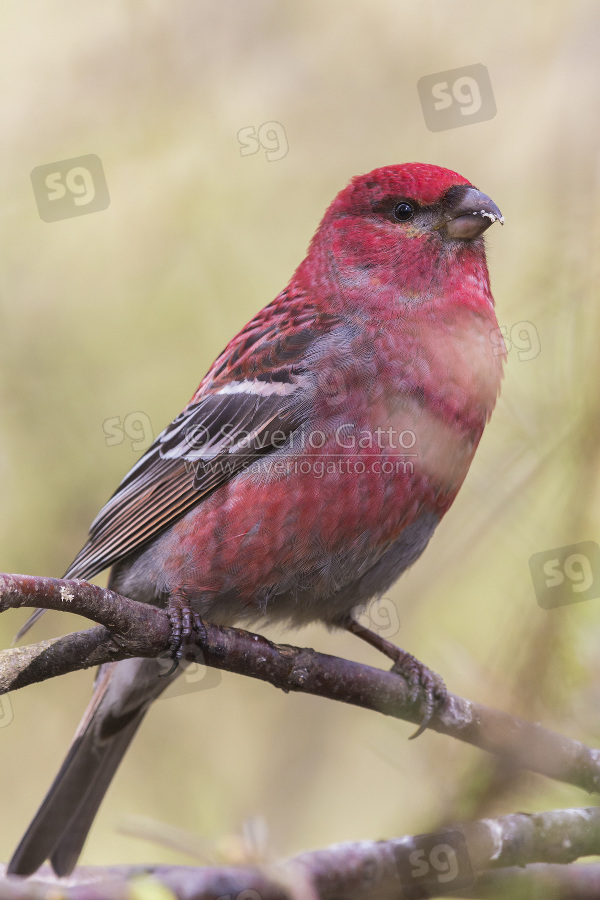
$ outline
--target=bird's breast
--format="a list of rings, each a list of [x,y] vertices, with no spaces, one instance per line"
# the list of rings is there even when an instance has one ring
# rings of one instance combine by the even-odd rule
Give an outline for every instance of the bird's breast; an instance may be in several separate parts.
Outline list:
[[[498,355],[497,342],[493,341],[498,326],[492,307],[485,306],[480,310],[459,307],[447,309],[418,309],[398,320],[395,327],[373,325],[363,330],[346,352],[324,365],[313,422],[319,422],[339,453],[354,453],[384,458],[389,473],[397,471],[394,463],[403,463],[427,479],[439,494],[453,497],[464,479],[485,425],[491,414],[500,388],[504,355]]]

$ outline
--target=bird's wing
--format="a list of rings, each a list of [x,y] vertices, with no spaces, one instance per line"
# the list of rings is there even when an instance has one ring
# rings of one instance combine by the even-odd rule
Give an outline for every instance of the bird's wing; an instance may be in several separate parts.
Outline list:
[[[160,435],[124,479],[92,524],[88,541],[69,568],[65,577],[88,579],[137,550],[219,486],[230,480],[260,456],[278,449],[303,419],[301,400],[311,376],[305,365],[307,351],[311,344],[330,331],[337,321],[333,316],[307,316],[305,321],[289,321],[280,307],[269,315],[263,310],[230,344],[216,361],[186,408]]]

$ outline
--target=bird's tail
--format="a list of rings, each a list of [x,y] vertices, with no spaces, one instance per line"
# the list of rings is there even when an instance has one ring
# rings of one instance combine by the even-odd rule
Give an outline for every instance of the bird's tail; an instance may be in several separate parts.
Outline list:
[[[159,678],[160,668],[155,659],[132,659],[103,665],[99,671],[93,696],[81,722],[67,756],[37,813],[18,846],[7,868],[7,874],[30,875],[49,857],[57,876],[68,875],[75,866],[95,816],[113,777],[150,704],[172,681],[175,676]]]

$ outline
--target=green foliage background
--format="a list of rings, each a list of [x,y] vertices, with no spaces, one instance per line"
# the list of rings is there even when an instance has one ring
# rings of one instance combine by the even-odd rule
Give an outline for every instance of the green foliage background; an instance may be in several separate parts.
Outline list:
[[[539,335],[541,352],[527,361],[511,349],[501,398],[466,484],[424,556],[390,593],[402,627],[393,638],[443,675],[451,690],[526,716],[594,745],[600,737],[599,600],[545,611],[536,602],[527,562],[532,553],[585,540],[598,540],[600,187],[598,46],[600,10],[593,0],[479,3],[474,0],[326,0],[289,4],[272,0],[156,0],[22,4],[5,0],[0,28],[0,239],[2,250],[0,282],[0,570],[60,576],[84,541],[90,521],[139,454],[128,441],[107,447],[103,421],[138,411],[148,417],[154,436],[175,416],[228,338],[286,284],[327,204],[352,175],[392,162],[420,160],[456,169],[496,200],[507,220],[488,234],[489,263],[501,326],[530,321]],[[592,803],[582,792],[529,774],[508,771],[480,752],[430,732],[408,744],[409,726],[363,711],[303,696],[285,696],[262,684],[225,674],[217,687],[156,703],[112,786],[83,855],[83,862],[189,861],[181,852],[118,832],[134,814],[195,832],[210,858],[239,859],[241,825],[252,816],[264,816],[269,830],[268,853],[275,857],[337,841],[420,832],[460,818]],[[0,859],[8,858],[61,762],[90,693],[92,673],[80,673],[20,691],[5,702],[0,739]],[[29,175],[34,166],[93,152],[103,161],[112,203],[105,211],[48,224],[38,218]],[[498,110],[490,121],[436,133],[427,132],[415,85],[421,76],[475,63],[488,67]],[[315,627],[295,634],[269,630],[267,635],[380,665],[382,659],[354,639]],[[283,124],[290,147],[284,159],[268,162],[264,153],[241,157],[237,131],[273,119]],[[49,613],[34,635],[37,639],[82,625],[81,620]],[[6,647],[25,615],[14,612],[1,617],[1,637]]]

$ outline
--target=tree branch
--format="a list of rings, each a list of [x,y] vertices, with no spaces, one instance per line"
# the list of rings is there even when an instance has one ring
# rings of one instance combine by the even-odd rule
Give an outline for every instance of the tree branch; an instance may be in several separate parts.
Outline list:
[[[212,868],[208,867],[125,866],[79,869],[67,879],[57,879],[46,866],[28,880],[12,877],[0,881],[0,900],[23,900],[28,897],[46,900],[60,896],[66,900],[129,900],[133,896],[161,896],[167,889],[172,897],[201,900],[230,897],[234,900],[387,900],[412,900],[421,897],[455,895],[484,898],[513,895],[518,887],[536,888],[535,896],[541,896],[540,887],[545,887],[555,899],[598,900],[600,881],[600,865],[565,866],[579,857],[600,853],[600,808],[558,810],[534,815],[516,814],[459,825],[435,833],[387,840],[337,844],[325,849],[307,852],[275,865]]]
[[[87,583],[17,575],[0,575],[0,612],[9,608],[38,607],[74,612],[100,622],[102,626],[30,646],[7,650],[0,654],[0,694],[68,672],[132,656],[156,657],[168,649],[170,626],[165,610],[140,603]],[[204,664],[265,681],[285,691],[299,691],[363,707],[416,724],[421,723],[423,696],[412,702],[408,685],[400,675],[302,648],[276,644],[248,631],[206,624],[207,635],[201,646]],[[510,764],[542,774],[594,793],[600,790],[600,751],[498,710],[449,694],[446,703],[429,725],[431,729],[496,754]]]

